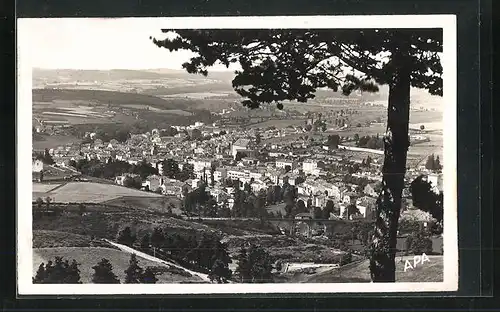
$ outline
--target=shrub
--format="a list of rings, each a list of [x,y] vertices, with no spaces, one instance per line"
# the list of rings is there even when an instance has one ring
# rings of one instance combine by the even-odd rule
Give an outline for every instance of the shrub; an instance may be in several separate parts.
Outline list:
[[[431,254],[433,250],[433,246],[432,241],[430,237],[421,232],[417,232],[407,237],[406,242],[406,247],[408,252],[412,254],[419,255],[424,254],[422,253]]]

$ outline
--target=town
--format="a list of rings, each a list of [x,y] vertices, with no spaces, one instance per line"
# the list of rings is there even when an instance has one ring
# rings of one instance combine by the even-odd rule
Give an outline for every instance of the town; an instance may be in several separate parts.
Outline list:
[[[324,141],[316,141],[308,135],[316,129],[311,128],[315,123],[312,117],[302,126],[291,126],[279,129],[273,127],[248,129],[250,130],[218,126],[217,122],[209,125],[199,122],[186,126],[173,126],[168,129],[156,129],[140,134],[134,134],[121,142],[114,138],[104,142],[96,132],[85,133],[86,143],[75,144],[71,143],[34,155],[33,166],[34,180],[40,182],[51,181],[46,169],[50,171],[65,170],[69,173],[64,179],[80,180],[79,174],[112,180],[116,184],[183,199],[184,216],[213,217],[257,217],[261,215],[241,213],[235,198],[236,191],[246,191],[255,195],[265,197],[264,209],[266,216],[278,218],[286,217],[320,219],[342,218],[350,220],[360,218],[369,219],[373,217],[373,211],[381,180],[380,169],[383,155],[381,138],[372,137],[328,135]],[[202,185],[217,204],[217,208],[205,211],[191,210],[185,199]],[[425,164],[409,169],[407,175],[408,183],[423,173],[437,191],[442,191],[442,174]],[[43,165],[45,154],[52,159]],[[405,200],[403,211],[412,205]],[[414,135],[415,140],[424,140],[422,135]],[[320,115],[316,123],[324,125]],[[287,203],[281,194],[287,194]],[[437,156],[437,166],[442,169]],[[358,146],[367,146],[376,148],[364,148]],[[134,167],[139,172],[132,173]]]

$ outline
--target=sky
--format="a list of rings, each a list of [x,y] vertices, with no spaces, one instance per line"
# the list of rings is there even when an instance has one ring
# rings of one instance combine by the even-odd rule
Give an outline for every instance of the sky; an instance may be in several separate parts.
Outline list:
[[[171,69],[182,70],[182,64],[195,54],[189,51],[181,51],[171,52],[164,48],[159,48],[150,40],[150,36],[158,38],[165,38],[166,34],[162,34],[161,29],[168,28],[175,28],[179,25],[193,27],[200,24],[199,19],[188,22],[180,22],[174,19],[152,18],[45,18],[41,19],[24,19],[18,20],[18,34],[21,39],[18,47],[28,53],[31,67],[49,69],[92,69],[96,70],[117,69]],[[228,69],[222,65],[216,65],[209,69],[215,71],[236,70],[240,68],[236,64]],[[234,21],[216,24],[227,28],[235,26]],[[248,26],[255,27],[255,22],[239,22],[238,26]],[[337,28],[342,23],[354,22],[352,17],[344,21],[337,21]],[[276,25],[285,25],[280,20],[275,18]],[[204,22],[200,23],[205,27],[215,24]],[[318,21],[317,17],[310,21]],[[287,24],[298,25],[294,22]],[[310,23],[303,26],[312,26]]]
[[[22,21],[23,34],[29,43],[30,54],[31,58],[30,62],[33,67],[51,69],[96,69],[100,70],[113,69],[156,69],[160,68],[173,69],[182,69],[181,64],[194,55],[189,51],[170,52],[153,44],[149,37],[163,38],[167,36],[161,33],[161,29],[168,27],[163,21],[156,19],[91,19],[81,18],[79,19],[31,19]],[[212,68],[214,70],[227,70],[223,65]]]

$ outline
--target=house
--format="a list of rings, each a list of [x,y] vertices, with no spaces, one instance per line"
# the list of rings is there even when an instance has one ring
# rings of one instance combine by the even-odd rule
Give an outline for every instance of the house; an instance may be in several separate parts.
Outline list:
[[[315,161],[304,161],[303,164],[303,170],[306,174],[310,174],[313,171],[318,167],[318,163]]]
[[[130,178],[138,177],[140,175],[134,174],[126,174],[119,176],[115,177],[115,183],[123,186],[124,184],[125,179],[129,177]]]
[[[255,158],[249,157],[242,159],[242,163],[246,166],[251,166],[256,165],[260,162]]]
[[[188,163],[192,164],[195,173],[198,172],[202,172],[207,168],[211,168],[212,166],[212,161],[208,159],[198,159],[194,160],[190,160]]]
[[[146,180],[142,183],[142,187],[150,191],[155,191],[163,184],[163,180],[162,177],[155,175],[151,175],[146,178]]]
[[[341,196],[341,192],[339,187],[331,183],[325,182],[327,181],[320,180],[319,182],[318,180],[318,185],[319,191],[320,191],[326,195],[327,197],[331,197],[337,200],[340,200]]]
[[[217,168],[214,172],[214,181],[218,183],[224,181],[227,177],[227,169],[225,168]]]
[[[294,218],[298,220],[306,220],[313,219],[313,217],[311,213],[300,213],[296,214]]]
[[[276,170],[267,170],[267,171],[264,175],[270,179],[270,180],[273,184],[277,184],[279,183],[279,179],[281,174],[281,172]]]
[[[363,193],[368,196],[375,197],[379,196],[378,195],[377,190],[378,188],[376,184],[374,183],[370,183],[372,184],[367,184],[363,190]]]
[[[259,193],[262,190],[267,190],[268,186],[267,184],[262,181],[258,180],[257,180],[250,184],[250,186],[252,191],[255,194]]]
[[[371,219],[374,215],[375,210],[376,206],[376,199],[371,197],[365,196],[361,197],[356,200],[356,206],[359,210],[361,214],[364,218],[369,218]]]
[[[236,154],[239,152],[244,152],[251,149],[250,143],[252,142],[248,139],[239,139],[233,143],[231,149],[231,153],[233,157],[236,157]]]
[[[313,196],[313,206],[318,207],[325,207],[327,202],[329,199],[329,197],[325,195],[321,194],[320,194]]]
[[[178,196],[178,197],[182,196],[182,194],[183,188],[185,184],[182,182],[174,179],[170,179],[164,178],[166,179],[163,179],[161,187],[165,195]]]
[[[283,169],[287,168],[285,167],[290,167],[290,169],[294,169],[295,168],[295,164],[294,161],[290,160],[277,160],[276,163],[276,168]]]
[[[359,218],[364,218],[364,217],[366,214],[366,207],[361,207],[355,206],[359,209],[360,213],[359,215],[349,215],[349,220],[351,220]],[[345,211],[349,205],[350,204],[341,203],[340,206],[340,216],[343,218]],[[365,210],[362,210],[363,209]]]
[[[196,189],[202,185],[202,181],[199,179],[192,179],[191,182],[190,187],[191,185],[192,189]]]
[[[227,177],[232,180],[239,180],[248,179],[249,173],[250,172],[246,171],[241,169],[234,168],[227,170]]]
[[[35,172],[40,173],[43,169],[43,162],[39,159],[33,159],[32,162],[32,172]]]
[[[218,204],[225,202],[229,199],[229,194],[225,191],[222,189],[216,188],[212,188],[214,189],[210,189],[209,193],[215,199]]]
[[[429,182],[436,193],[444,191],[443,190],[443,174],[441,173],[436,173],[438,174],[432,173],[434,174],[429,174],[427,177],[427,181]]]

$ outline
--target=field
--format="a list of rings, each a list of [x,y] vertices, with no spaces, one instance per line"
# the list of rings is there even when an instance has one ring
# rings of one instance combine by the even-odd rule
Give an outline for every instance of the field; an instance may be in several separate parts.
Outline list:
[[[82,283],[91,283],[92,276],[94,272],[92,266],[96,265],[101,259],[105,258],[109,260],[113,267],[113,271],[123,284],[125,277],[124,270],[128,269],[130,257],[129,253],[114,249],[99,247],[63,247],[61,248],[38,248],[33,250],[33,275],[34,275],[40,263],[45,262],[49,260],[53,260],[55,256],[60,256],[70,261],[74,258],[80,265],[80,274]],[[138,258],[139,264],[142,268],[153,267],[166,271],[157,276],[159,283],[198,283],[203,281],[198,276],[188,276],[184,274],[176,274],[168,271],[170,266],[140,258]]]
[[[114,123],[131,124],[137,122],[136,115],[141,119],[148,120],[148,112],[154,113],[167,121],[171,122],[180,116],[185,117],[193,117],[193,110],[198,107],[203,108],[203,101],[193,98],[161,98],[156,96],[134,93],[98,90],[72,89],[33,89],[33,116],[43,120],[47,125],[54,124],[67,124],[71,125],[92,124],[98,125],[109,124],[111,119]]]
[[[285,128],[291,125],[294,126],[303,126],[304,124],[305,118],[304,120],[300,119],[277,119],[273,120],[269,120],[262,122],[252,124],[247,127],[252,128],[262,128],[264,129],[269,127],[284,128]]]
[[[133,197],[148,197],[155,198],[162,197],[162,195],[149,192],[145,192],[130,188],[128,188],[116,185],[95,183],[91,182],[70,182],[61,186],[54,190],[44,192],[39,190],[40,187],[38,183],[34,184],[33,193],[36,193],[37,196],[44,197],[50,196],[54,202],[63,203],[71,202],[94,203],[101,203],[124,196]]]
[[[34,182],[32,188],[33,192],[36,193],[46,193],[57,187],[61,185],[62,184],[54,184],[40,183]]]
[[[396,282],[443,282],[443,277],[444,265],[442,256],[428,256],[430,261],[420,265],[417,264],[416,268],[404,271],[405,262],[400,260],[399,256],[396,260]],[[304,280],[305,283],[342,283],[365,282],[370,282],[369,261],[365,260],[360,262],[347,265],[339,269],[334,269],[314,275]],[[408,259],[413,264],[413,256],[409,257],[403,257],[404,260]]]
[[[149,110],[153,112],[164,113],[174,114],[176,115],[189,116],[193,114],[191,113],[183,110],[177,109],[162,109],[151,106],[140,104],[123,104],[122,107],[131,108],[141,110]]]
[[[202,99],[216,97],[227,97],[232,94],[231,93],[215,92],[198,92],[194,93],[181,93],[171,94],[164,96],[165,98],[174,97],[187,98]]]
[[[61,106],[65,104],[72,104],[67,102],[69,101],[73,102],[73,105],[78,105],[82,102],[109,105],[137,104],[150,105],[154,107],[158,107],[174,109],[183,108],[178,106],[172,101],[167,101],[158,97],[134,93],[118,92],[114,91],[92,90],[59,89],[33,89],[33,102],[40,103],[45,103],[50,102],[56,104],[61,102]]]
[[[33,140],[33,151],[42,151],[46,148],[50,149],[54,148],[70,143],[74,143],[78,144],[81,140],[76,137],[68,135],[41,135],[37,136],[38,140]]]

